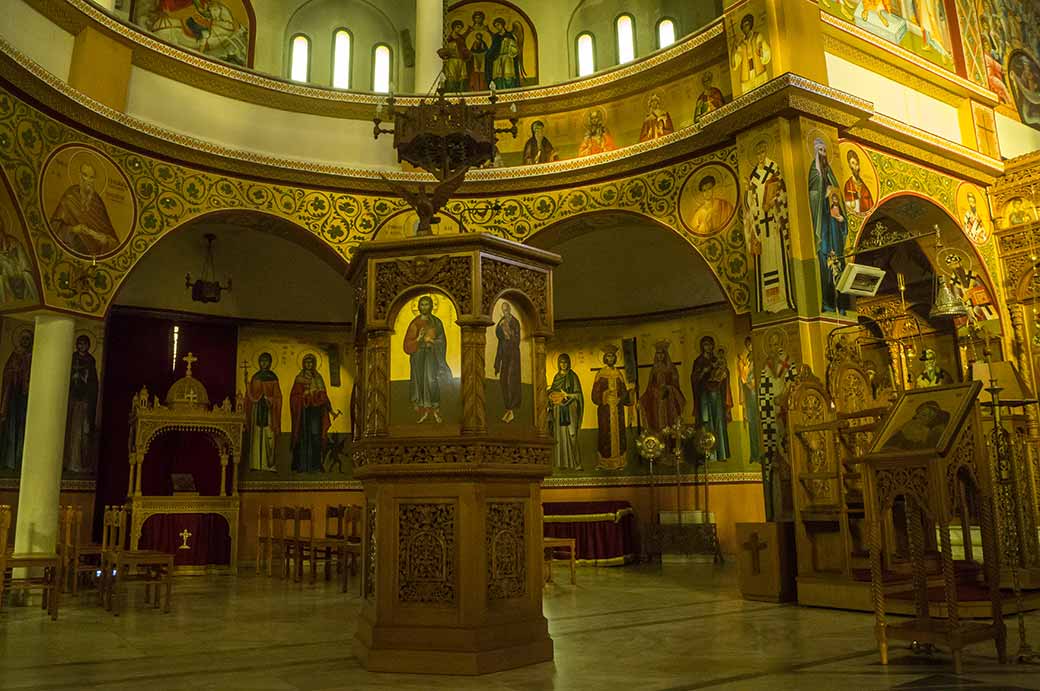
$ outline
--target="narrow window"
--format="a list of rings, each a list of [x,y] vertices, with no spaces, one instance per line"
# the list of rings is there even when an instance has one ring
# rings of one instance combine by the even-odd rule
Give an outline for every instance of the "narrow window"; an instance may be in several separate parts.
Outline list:
[[[332,87],[342,89],[350,89],[352,47],[351,34],[347,29],[338,29],[334,34],[333,57],[333,68]]]
[[[292,38],[291,45],[290,76],[291,81],[304,82],[308,81],[309,70],[310,42],[306,36],[302,35],[297,35]]]
[[[175,324],[172,328],[171,337],[172,364],[171,369],[172,372],[176,372],[179,346],[179,326]]]
[[[595,59],[594,42],[592,34],[586,32],[579,35],[577,39],[577,53],[578,75],[580,77],[592,74],[595,70]]]
[[[618,63],[622,65],[635,59],[634,24],[631,15],[624,14],[618,17],[616,21],[616,32],[618,55]]]
[[[663,48],[672,45],[676,39],[676,33],[675,24],[672,19],[666,18],[659,21],[657,28],[658,48]]]
[[[391,60],[392,56],[390,48],[384,44],[379,44],[374,48],[373,67],[372,90],[378,93],[388,93],[390,89],[391,75]]]

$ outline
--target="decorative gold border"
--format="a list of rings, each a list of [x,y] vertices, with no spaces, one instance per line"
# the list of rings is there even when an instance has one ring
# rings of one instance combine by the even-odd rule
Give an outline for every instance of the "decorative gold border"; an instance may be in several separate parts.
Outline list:
[[[94,492],[96,489],[96,480],[75,480],[63,479],[61,482],[61,491],[76,492]],[[20,478],[0,478],[0,490],[18,490],[20,487]]]

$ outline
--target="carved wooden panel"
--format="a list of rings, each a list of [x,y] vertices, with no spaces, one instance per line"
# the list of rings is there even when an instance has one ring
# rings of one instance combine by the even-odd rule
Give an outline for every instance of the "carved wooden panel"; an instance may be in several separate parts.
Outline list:
[[[403,603],[446,605],[454,605],[457,597],[456,550],[456,505],[451,503],[403,503],[398,506],[398,570],[397,599]]]
[[[548,277],[546,272],[512,264],[483,256],[481,263],[482,302],[481,307],[482,314],[490,314],[496,299],[507,289],[517,290],[528,297],[536,310],[540,325],[548,325],[549,313]]]
[[[454,299],[460,314],[471,314],[473,309],[471,259],[466,256],[442,256],[438,257],[419,257],[409,260],[401,259],[376,263],[375,271],[373,319],[380,320],[387,318],[392,304],[399,295],[410,287],[424,285],[438,287]]]
[[[525,596],[527,591],[526,538],[525,503],[521,501],[509,501],[507,502],[488,502],[486,517],[487,598],[491,600],[509,599]]]
[[[365,534],[364,563],[364,598],[374,600],[376,591],[376,577],[377,547],[375,535],[376,529],[377,508],[375,502],[368,502],[366,509]]]

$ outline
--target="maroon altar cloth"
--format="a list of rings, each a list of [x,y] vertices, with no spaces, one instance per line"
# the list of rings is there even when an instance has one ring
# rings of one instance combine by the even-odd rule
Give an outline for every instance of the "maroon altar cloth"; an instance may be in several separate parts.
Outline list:
[[[154,549],[175,555],[175,566],[229,565],[231,544],[228,525],[225,518],[216,514],[159,514],[148,517],[143,526],[138,549]],[[185,541],[181,534],[185,530],[192,534],[187,538],[188,549],[180,549]]]
[[[578,563],[602,566],[622,565],[635,560],[635,515],[630,503],[626,501],[595,501],[591,502],[557,502],[543,503],[543,529],[545,537],[575,538]]]

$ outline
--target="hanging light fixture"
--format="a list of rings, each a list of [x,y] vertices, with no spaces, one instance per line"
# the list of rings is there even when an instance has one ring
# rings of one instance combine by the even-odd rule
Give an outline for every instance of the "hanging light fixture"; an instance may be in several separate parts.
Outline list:
[[[202,302],[220,302],[222,291],[230,291],[232,286],[231,276],[228,276],[226,285],[222,285],[216,278],[213,255],[213,244],[216,238],[215,234],[208,233],[204,236],[207,242],[206,256],[200,278],[192,282],[190,271],[186,276],[186,288],[190,288],[193,301]]]
[[[943,248],[940,228],[937,224],[934,226],[936,238],[936,257],[935,282],[933,292],[933,305],[929,313],[931,319],[955,318],[968,316],[968,310],[963,299],[952,290],[948,276],[953,276],[962,263],[962,253],[952,248]]]

